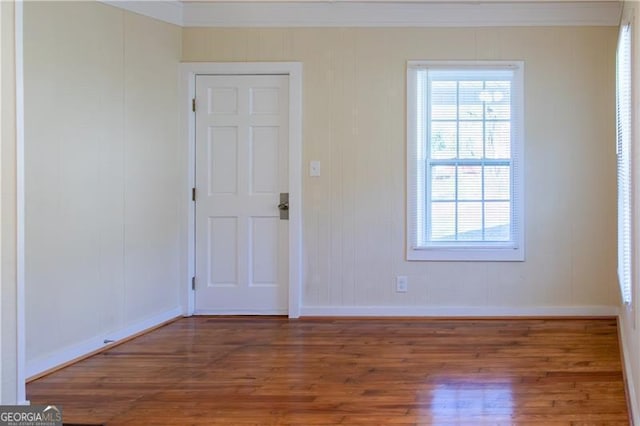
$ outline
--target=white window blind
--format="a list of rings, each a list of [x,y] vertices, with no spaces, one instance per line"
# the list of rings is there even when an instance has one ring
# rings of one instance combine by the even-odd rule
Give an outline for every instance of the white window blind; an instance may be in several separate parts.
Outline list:
[[[521,63],[464,64],[410,63],[408,77],[408,258],[412,260],[523,260],[522,173],[522,102]]]
[[[632,275],[632,205],[631,201],[632,179],[631,150],[632,137],[631,94],[631,26],[627,24],[621,27],[618,45],[617,58],[616,100],[617,108],[617,171],[618,193],[618,276],[623,302],[627,304],[631,303]]]

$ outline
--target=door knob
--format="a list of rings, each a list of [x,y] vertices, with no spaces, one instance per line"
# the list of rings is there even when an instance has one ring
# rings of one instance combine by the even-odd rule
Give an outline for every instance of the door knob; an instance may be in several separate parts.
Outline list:
[[[288,202],[281,202],[278,206],[279,209],[282,210],[288,210],[289,208]]]

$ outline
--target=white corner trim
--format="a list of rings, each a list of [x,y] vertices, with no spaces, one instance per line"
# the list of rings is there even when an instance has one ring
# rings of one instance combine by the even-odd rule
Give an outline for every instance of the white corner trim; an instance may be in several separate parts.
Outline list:
[[[310,316],[382,316],[417,317],[513,317],[538,316],[542,317],[549,316],[619,316],[619,306],[604,306],[596,305],[594,306],[532,306],[510,307],[488,307],[478,306],[466,307],[446,306],[442,307],[430,306],[304,306],[301,310],[301,317]]]
[[[58,351],[43,357],[27,362],[26,369],[26,378],[32,377],[41,373],[77,359],[97,350],[106,347],[105,340],[112,340],[112,344],[154,327],[165,322],[176,318],[182,315],[182,308],[174,308],[174,309],[158,314],[133,324],[120,330],[104,335],[91,338]]]
[[[618,26],[622,5],[616,1],[598,1],[576,2],[546,1],[458,2],[437,1],[403,2],[389,1],[325,1],[321,2],[299,1],[225,1],[184,3],[183,16],[183,27],[308,27],[312,26],[331,27],[482,27],[505,26]]]
[[[302,296],[303,276],[302,263],[303,241],[302,218],[302,157],[303,135],[302,131],[303,115],[303,106],[302,102],[303,92],[303,64],[299,62],[288,63],[289,77],[289,206],[290,211],[299,213],[290,215],[289,222],[289,289],[288,312],[289,318],[299,318]]]
[[[16,357],[17,369],[16,374],[17,388],[16,397],[19,405],[28,405],[30,401],[26,400],[26,379],[27,375],[26,360],[26,311],[25,280],[25,224],[26,220],[25,213],[25,134],[24,93],[24,1],[15,1],[15,10],[14,32],[15,40],[15,71],[16,129],[16,261],[16,320],[17,352]]]
[[[100,2],[122,9],[159,20],[165,22],[181,26],[183,25],[183,2],[175,0],[130,1],[126,0],[99,0]]]
[[[638,404],[636,389],[636,385],[639,384],[634,381],[633,370],[631,364],[632,360],[628,348],[627,337],[624,331],[628,328],[624,325],[624,317],[622,314],[618,316],[618,331],[621,348],[626,390],[629,404],[630,416],[634,425],[640,425],[640,407]]]

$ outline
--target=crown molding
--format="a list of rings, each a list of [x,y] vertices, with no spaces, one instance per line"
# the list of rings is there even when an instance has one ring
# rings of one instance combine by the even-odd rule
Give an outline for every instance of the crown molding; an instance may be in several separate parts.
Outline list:
[[[111,0],[98,0],[102,3],[142,15],[147,16],[165,22],[180,26],[183,26],[183,8],[185,4],[181,1],[173,0],[147,1]]]
[[[272,2],[260,1],[248,2],[229,1],[225,2],[197,2],[185,3],[183,26],[188,27],[379,27],[483,27],[508,26],[618,26],[622,7],[620,2],[614,1],[570,2],[525,2],[521,1],[472,3],[448,2],[341,1],[333,2]]]
[[[474,1],[464,0],[368,0],[364,1],[350,0],[317,1],[309,0],[229,0],[185,1],[169,0],[147,1],[102,0],[107,4],[184,27],[494,27],[517,26],[615,26],[619,25],[622,9],[622,2],[615,0],[593,0],[571,1],[537,0]]]

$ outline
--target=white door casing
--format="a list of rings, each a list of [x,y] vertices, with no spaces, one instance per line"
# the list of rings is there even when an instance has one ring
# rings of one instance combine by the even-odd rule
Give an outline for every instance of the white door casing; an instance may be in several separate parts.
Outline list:
[[[281,220],[278,207],[281,193],[288,193],[288,75],[241,75],[221,76],[201,75],[196,77],[196,216],[196,313],[245,314],[286,314],[288,309],[288,268],[287,263],[288,227],[287,220]]]
[[[298,62],[245,62],[239,63],[187,62],[180,65],[181,71],[182,105],[181,110],[183,127],[182,132],[184,140],[188,142],[184,150],[185,177],[184,196],[185,201],[184,216],[185,237],[184,244],[185,261],[183,271],[185,279],[184,290],[181,296],[185,316],[195,314],[195,293],[192,289],[192,279],[195,275],[195,203],[191,202],[191,190],[195,185],[195,136],[196,130],[195,119],[196,115],[191,110],[192,99],[195,98],[195,88],[196,76],[213,75],[281,75],[288,76],[288,139],[289,143],[288,168],[289,202],[288,243],[288,317],[299,318],[301,306],[302,260],[301,197],[302,117],[302,64]]]

